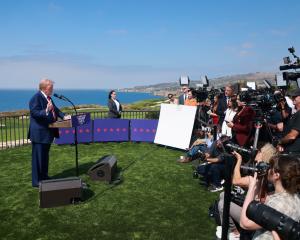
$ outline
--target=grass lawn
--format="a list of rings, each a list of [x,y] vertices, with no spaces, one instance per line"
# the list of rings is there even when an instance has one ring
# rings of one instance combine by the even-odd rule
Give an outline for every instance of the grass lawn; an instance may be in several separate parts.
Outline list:
[[[78,146],[79,154],[80,178],[89,185],[89,190],[84,193],[85,200],[80,204],[44,209],[39,208],[39,190],[31,187],[31,145],[0,151],[0,176],[1,180],[0,197],[0,239],[37,239],[41,240],[60,239],[105,239],[110,240],[123,239],[179,239],[183,240],[196,239],[214,239],[215,231],[215,222],[208,217],[208,206],[217,198],[218,194],[209,193],[200,185],[198,180],[192,178],[191,164],[180,164],[175,161],[183,152],[147,143],[98,143]],[[122,169],[124,181],[120,184],[113,187],[103,182],[97,182],[90,180],[87,171],[101,156],[112,154],[117,157],[118,167]],[[52,145],[50,153],[49,175],[55,178],[75,176],[75,153],[74,146],[60,146]]]

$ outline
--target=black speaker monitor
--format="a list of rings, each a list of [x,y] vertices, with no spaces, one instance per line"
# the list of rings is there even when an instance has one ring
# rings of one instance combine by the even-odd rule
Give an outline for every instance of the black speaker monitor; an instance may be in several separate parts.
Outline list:
[[[111,155],[110,156],[106,156],[99,159],[96,164],[91,167],[88,171],[88,175],[90,176],[92,180],[101,181],[105,181],[111,183],[115,174],[116,174],[117,166],[117,161],[115,156]]]
[[[82,180],[77,177],[69,177],[71,178],[55,179],[41,181],[39,187],[40,203],[40,207],[43,208],[53,207],[71,204],[72,203],[81,199],[82,195]]]

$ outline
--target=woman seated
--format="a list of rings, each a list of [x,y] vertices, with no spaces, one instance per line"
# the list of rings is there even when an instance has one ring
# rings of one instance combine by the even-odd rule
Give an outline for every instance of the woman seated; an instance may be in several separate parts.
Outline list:
[[[270,168],[268,171],[268,179],[274,186],[275,190],[274,194],[270,195],[266,198],[265,204],[286,215],[296,221],[300,221],[300,199],[299,195],[300,189],[300,158],[292,155],[278,155],[270,159]],[[257,173],[253,177],[249,177],[250,182],[248,191],[243,205],[240,223],[241,227],[248,230],[256,230],[253,239],[280,239],[278,235],[275,231],[267,231],[247,217],[246,212],[248,206],[252,200],[256,200],[257,194],[260,190],[260,179],[257,178]]]

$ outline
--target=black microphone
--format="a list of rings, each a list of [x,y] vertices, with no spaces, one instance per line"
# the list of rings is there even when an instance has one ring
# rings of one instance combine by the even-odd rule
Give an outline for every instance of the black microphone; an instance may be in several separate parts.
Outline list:
[[[53,96],[60,99],[65,100],[67,99],[62,95],[61,95],[54,93],[54,95]]]

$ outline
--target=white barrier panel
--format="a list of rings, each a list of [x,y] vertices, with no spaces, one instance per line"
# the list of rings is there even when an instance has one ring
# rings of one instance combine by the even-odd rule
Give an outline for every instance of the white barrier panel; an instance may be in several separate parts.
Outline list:
[[[168,146],[181,149],[188,149],[192,133],[194,123],[197,107],[193,106],[189,106],[172,104],[161,104],[160,115],[158,123],[157,131],[155,137],[154,143]]]

